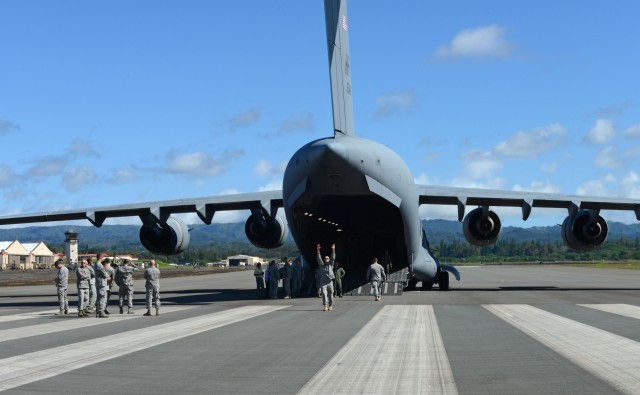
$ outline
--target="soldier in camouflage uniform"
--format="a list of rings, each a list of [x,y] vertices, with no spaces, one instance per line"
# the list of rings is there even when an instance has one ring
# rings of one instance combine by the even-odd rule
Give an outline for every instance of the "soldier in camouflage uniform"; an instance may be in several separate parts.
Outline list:
[[[159,315],[160,301],[159,286],[160,272],[155,261],[156,260],[150,260],[150,267],[146,269],[144,274],[146,282],[145,284],[146,292],[146,301],[147,311],[143,316],[151,316],[151,311],[152,301],[155,308],[156,316]]]
[[[101,262],[97,260],[94,267],[94,271],[96,275],[96,293],[97,297],[96,306],[97,306],[96,317],[101,318],[108,318],[108,313],[105,313],[106,308],[107,286],[107,282],[110,278],[109,274]]]
[[[100,261],[103,262],[103,266],[107,272],[109,276],[107,280],[106,296],[105,305],[105,309],[104,311],[106,315],[110,314],[108,311],[108,307],[110,299],[112,292],[112,288],[115,277],[115,272],[114,267],[110,263],[110,258],[106,258]],[[99,254],[99,256],[103,256],[103,254]]]
[[[86,268],[87,264],[87,261],[83,259],[80,264],[75,270],[76,274],[77,281],[78,301],[78,317],[87,317],[88,315],[86,310],[88,305],[89,291],[89,287],[90,271]]]
[[[89,282],[89,295],[88,306],[87,311],[91,312],[95,311],[96,302],[97,298],[96,291],[96,284],[95,271],[93,267],[91,258],[87,258],[87,268],[91,275]]]
[[[68,314],[68,300],[67,296],[68,276],[68,269],[64,266],[64,262],[61,258],[54,263],[54,267],[59,270],[58,271],[55,281],[60,311],[57,315]]]
[[[128,299],[128,314],[134,314],[133,307],[133,272],[138,271],[138,268],[134,267],[129,259],[125,259],[122,264],[118,269],[120,278],[119,291],[119,308],[120,314],[123,314],[123,304],[125,297]]]
[[[333,297],[334,290],[332,281],[335,277],[333,270],[336,255],[335,252],[335,244],[332,244],[331,248],[332,250],[331,257],[325,256],[323,261],[321,254],[321,245],[317,244],[317,258],[318,268],[316,272],[317,276],[318,285],[322,294],[323,300],[323,311],[332,311]]]

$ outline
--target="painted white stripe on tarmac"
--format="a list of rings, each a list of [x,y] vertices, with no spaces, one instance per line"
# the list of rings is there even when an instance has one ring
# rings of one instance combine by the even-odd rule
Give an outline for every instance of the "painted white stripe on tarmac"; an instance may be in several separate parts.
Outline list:
[[[98,343],[94,339],[8,358],[0,359],[0,391],[6,390],[98,363],[203,332],[276,311],[289,306],[246,306],[197,317],[170,322],[145,328],[145,336],[141,338],[139,329],[104,337]]]
[[[86,318],[81,318],[76,315],[59,316],[47,319],[47,323],[9,329],[0,330],[0,343],[12,340],[58,332],[82,328],[130,319],[137,318],[148,318],[142,316],[142,313],[132,315],[126,314],[113,314],[107,319],[102,318],[98,319],[93,314]],[[173,306],[161,309],[162,314],[191,309],[196,306]],[[42,322],[43,320],[37,321]]]
[[[582,323],[562,317],[528,305],[484,305],[483,307],[492,313],[596,376],[607,382],[619,391],[630,394],[637,394],[640,387],[640,343]]]
[[[624,304],[578,304],[581,306],[606,312],[627,317],[636,319],[640,319],[640,308],[639,306]]]
[[[457,394],[457,390],[432,306],[398,306],[386,305],[300,390],[298,394],[314,394],[318,393],[345,394],[361,393],[372,394],[412,393],[447,394]]]
[[[43,319],[72,319],[77,318],[77,310],[74,308],[73,310],[69,310],[69,315],[57,316],[59,309],[34,312],[24,313],[12,315],[0,316],[0,323],[16,321],[28,319],[34,319],[38,318]],[[168,313],[193,308],[197,306],[166,306],[168,307],[161,306],[161,313]],[[139,309],[135,311],[140,314],[146,310],[143,309]],[[110,306],[113,310],[117,311],[118,307]],[[111,314],[111,317],[116,317],[120,315],[116,313],[117,314]]]

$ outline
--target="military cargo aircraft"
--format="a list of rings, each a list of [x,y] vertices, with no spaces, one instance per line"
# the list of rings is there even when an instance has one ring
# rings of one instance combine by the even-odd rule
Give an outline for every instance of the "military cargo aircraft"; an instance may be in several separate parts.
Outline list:
[[[585,196],[417,185],[412,174],[400,155],[383,145],[356,135],[353,116],[349,32],[346,0],[324,0],[333,118],[334,135],[310,142],[299,149],[291,158],[284,174],[282,190],[274,191],[143,203],[0,217],[0,225],[85,219],[99,228],[107,218],[137,216],[141,218],[140,241],[148,251],[159,254],[178,254],[186,250],[189,243],[188,226],[172,214],[195,213],[206,224],[210,224],[216,212],[227,210],[250,210],[245,226],[246,236],[255,246],[268,249],[283,245],[289,231],[306,261],[315,264],[316,246],[318,242],[327,248],[332,242],[337,245],[338,257],[351,277],[358,280],[351,283],[352,287],[364,282],[366,270],[373,257],[380,257],[388,251],[394,270],[408,269],[408,286],[413,287],[420,281],[424,290],[436,284],[443,290],[449,289],[449,273],[461,279],[454,266],[441,264],[430,249],[419,215],[419,207],[424,204],[457,205],[458,219],[468,242],[477,246],[489,245],[497,241],[501,230],[501,219],[490,207],[504,206],[521,208],[523,220],[527,220],[534,209],[558,208],[567,210],[567,216],[559,229],[565,244],[574,250],[589,251],[601,245],[607,237],[608,226],[600,210],[633,210],[640,220],[640,202],[629,199],[614,199]],[[277,212],[283,207],[286,222]]]

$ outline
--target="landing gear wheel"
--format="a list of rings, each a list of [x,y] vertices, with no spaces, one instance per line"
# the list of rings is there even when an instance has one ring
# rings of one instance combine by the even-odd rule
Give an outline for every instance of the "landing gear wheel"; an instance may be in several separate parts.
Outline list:
[[[425,291],[431,290],[433,286],[433,282],[429,281],[422,281],[422,290]]]
[[[418,283],[417,279],[413,278],[412,278],[410,279],[409,279],[406,286],[404,290],[407,291],[415,291],[416,289],[417,281]]]
[[[439,290],[444,291],[449,290],[449,273],[446,271],[441,271],[439,275]]]

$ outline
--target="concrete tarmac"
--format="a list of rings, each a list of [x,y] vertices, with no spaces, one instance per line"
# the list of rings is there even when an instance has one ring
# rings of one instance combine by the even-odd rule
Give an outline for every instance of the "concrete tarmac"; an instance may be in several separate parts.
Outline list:
[[[110,319],[80,318],[76,316],[74,287],[70,287],[70,316],[56,317],[55,286],[4,287],[0,289],[0,390],[9,393],[117,393],[154,394],[177,393],[279,393],[349,393],[546,394],[550,393],[583,394],[638,393],[640,374],[640,271],[547,266],[493,266],[489,267],[461,267],[462,282],[452,281],[450,291],[405,292],[400,296],[384,296],[380,302],[364,296],[337,297],[332,312],[323,312],[320,298],[257,300],[252,271],[189,277],[161,279],[161,316],[144,317],[144,282],[136,282],[135,315],[119,315],[112,295]]]

